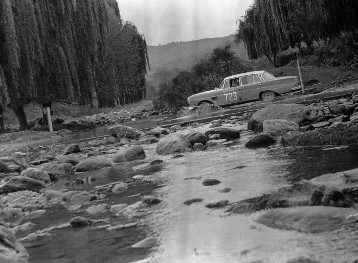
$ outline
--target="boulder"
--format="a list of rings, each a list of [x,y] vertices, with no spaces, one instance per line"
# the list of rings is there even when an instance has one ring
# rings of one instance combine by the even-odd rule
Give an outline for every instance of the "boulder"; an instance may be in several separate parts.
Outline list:
[[[157,145],[156,152],[161,155],[165,155],[177,153],[185,152],[190,150],[191,146],[190,142],[186,139],[184,135],[176,134],[171,134],[161,138]]]
[[[205,186],[211,186],[216,185],[221,183],[222,182],[216,179],[205,179],[202,184]]]
[[[205,146],[201,143],[195,143],[193,146],[193,150],[196,151],[204,150],[205,148]]]
[[[210,148],[215,148],[221,146],[223,146],[224,143],[228,141],[225,139],[218,139],[216,140],[211,140],[207,142],[207,147]]]
[[[191,132],[187,134],[186,133],[185,137],[190,143],[193,147],[195,143],[201,143],[202,145],[206,145],[207,141],[208,141],[208,137],[204,134],[200,132]]]
[[[59,164],[53,164],[47,165],[44,167],[43,168],[44,171],[46,171],[51,174],[62,176],[67,176],[74,175],[74,168],[71,164],[67,163],[63,163]]]
[[[356,214],[356,210],[352,209],[340,208],[333,207],[313,206],[306,207],[302,206],[303,207],[285,208],[278,208],[265,213],[258,218],[256,222],[272,228],[286,230],[293,230],[306,233],[318,233],[332,231],[343,226],[347,219],[346,218],[351,215]]]
[[[92,221],[83,217],[78,217],[80,216],[76,217],[75,217],[70,220],[70,223],[71,227],[75,228],[87,226],[91,224],[92,222]]]
[[[27,263],[29,255],[25,248],[23,246],[16,238],[12,231],[7,228],[4,226],[0,225],[0,252],[1,250],[0,257],[0,262],[5,263]]]
[[[45,183],[50,183],[51,181],[49,174],[45,171],[40,170],[35,168],[28,168],[23,171],[22,171],[20,175],[25,177],[29,177],[36,180],[41,181]]]
[[[252,130],[256,132],[262,131],[263,127],[263,121],[271,119],[282,119],[294,122],[298,124],[302,123],[305,120],[309,113],[309,109],[306,106],[297,104],[274,104],[266,107],[254,113],[250,120],[248,124],[248,130]]]
[[[1,200],[1,203],[8,206],[8,207],[15,208],[20,208],[24,211],[32,211],[42,209],[46,206],[46,200],[44,196],[32,191],[19,191],[11,193],[10,193],[5,197]]]
[[[144,133],[139,130],[128,126],[122,125],[117,125],[109,128],[109,134],[111,134],[113,136],[117,137],[117,139],[127,138],[128,139],[138,139],[139,137],[144,135]]]
[[[78,153],[82,151],[81,150],[78,144],[73,144],[68,146],[67,146],[65,150],[64,149],[64,154],[66,155],[74,153]]]
[[[112,189],[112,193],[116,194],[120,194],[124,192],[128,189],[128,185],[127,184],[122,182],[123,183],[118,183],[113,186]]]
[[[14,176],[8,181],[4,184],[0,186],[0,195],[7,194],[13,192],[28,190],[37,192],[43,188],[45,187],[44,183],[40,181],[33,179],[29,177],[21,176]]]
[[[153,135],[157,137],[159,137],[161,135],[167,135],[169,134],[169,130],[161,127],[157,127],[152,129],[148,132],[148,134]]]
[[[184,202],[185,205],[190,205],[194,203],[202,202],[204,200],[201,198],[192,198],[194,199],[190,199]]]
[[[215,120],[211,122],[210,128],[212,128],[221,127],[222,125],[222,120]]]
[[[214,134],[219,134],[221,139],[233,140],[241,138],[240,137],[240,131],[232,128],[222,127],[217,127],[219,128],[214,128],[207,131],[205,133],[206,136],[209,137]]]
[[[101,169],[107,167],[111,167],[112,165],[111,161],[107,158],[103,156],[99,156],[87,159],[86,159],[80,162],[76,165],[75,170],[77,172],[83,172]]]
[[[268,147],[276,143],[276,141],[272,136],[268,134],[263,133],[258,135],[257,135],[248,141],[245,145],[248,148],[257,148]]]
[[[106,212],[109,208],[110,207],[106,204],[97,204],[99,205],[94,205],[87,208],[86,211],[88,213],[92,215],[95,215],[100,214]]]
[[[279,136],[288,132],[293,131],[299,131],[299,126],[297,123],[290,121],[282,119],[272,119],[268,120],[265,120],[263,123],[263,132],[269,134],[273,136]]]
[[[61,156],[58,160],[59,163],[68,163],[72,165],[72,166],[76,166],[79,162],[79,160],[73,156]]]
[[[113,158],[113,162],[115,163],[119,163],[128,161],[141,160],[146,158],[146,156],[143,147],[138,145],[136,145],[129,148],[125,148],[121,149],[118,153],[117,152]]]
[[[219,200],[221,201],[217,201],[209,203],[206,204],[205,207],[210,208],[221,208],[227,206],[229,202],[228,200]]]

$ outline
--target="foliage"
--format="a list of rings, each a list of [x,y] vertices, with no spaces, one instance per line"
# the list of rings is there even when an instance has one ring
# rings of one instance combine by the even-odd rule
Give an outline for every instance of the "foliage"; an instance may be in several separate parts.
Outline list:
[[[200,61],[189,70],[179,72],[178,75],[169,82],[163,82],[160,86],[160,98],[154,103],[157,108],[167,107],[178,108],[187,105],[187,97],[193,94],[212,89],[218,86],[224,77],[231,75],[249,71],[250,67],[242,60],[234,55],[229,46],[222,48],[215,48],[209,57]]]
[[[300,49],[303,42],[309,47],[316,43],[321,43],[339,37],[345,32],[357,33],[358,25],[358,2],[355,0],[346,0],[344,1],[336,0],[255,0],[254,4],[248,9],[244,18],[239,21],[239,28],[236,34],[236,41],[243,41],[248,51],[249,59],[256,59],[262,55],[266,56],[276,65],[277,54],[291,47]]]

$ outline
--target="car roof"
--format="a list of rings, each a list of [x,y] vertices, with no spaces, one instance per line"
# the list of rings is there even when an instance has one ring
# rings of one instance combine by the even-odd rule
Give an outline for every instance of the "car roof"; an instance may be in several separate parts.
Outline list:
[[[267,72],[262,70],[260,71],[255,71],[243,73],[230,76],[225,78],[225,79],[229,79],[236,78],[243,76],[255,74],[261,74],[265,72]]]

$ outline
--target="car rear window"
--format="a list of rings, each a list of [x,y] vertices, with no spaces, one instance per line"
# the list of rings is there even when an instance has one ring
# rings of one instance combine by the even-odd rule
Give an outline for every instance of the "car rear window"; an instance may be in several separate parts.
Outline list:
[[[265,72],[261,74],[261,76],[264,81],[268,81],[276,79],[275,78],[272,74]]]

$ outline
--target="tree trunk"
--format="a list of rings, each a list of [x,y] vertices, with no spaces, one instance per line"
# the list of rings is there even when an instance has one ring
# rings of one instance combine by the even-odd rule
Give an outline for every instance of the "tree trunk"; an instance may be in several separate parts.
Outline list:
[[[28,129],[28,125],[27,122],[26,117],[23,106],[16,106],[18,107],[14,107],[13,110],[17,117],[20,125],[20,130],[24,130]]]
[[[3,131],[4,133],[5,129],[4,124],[3,107],[1,106],[0,106],[0,132]]]

